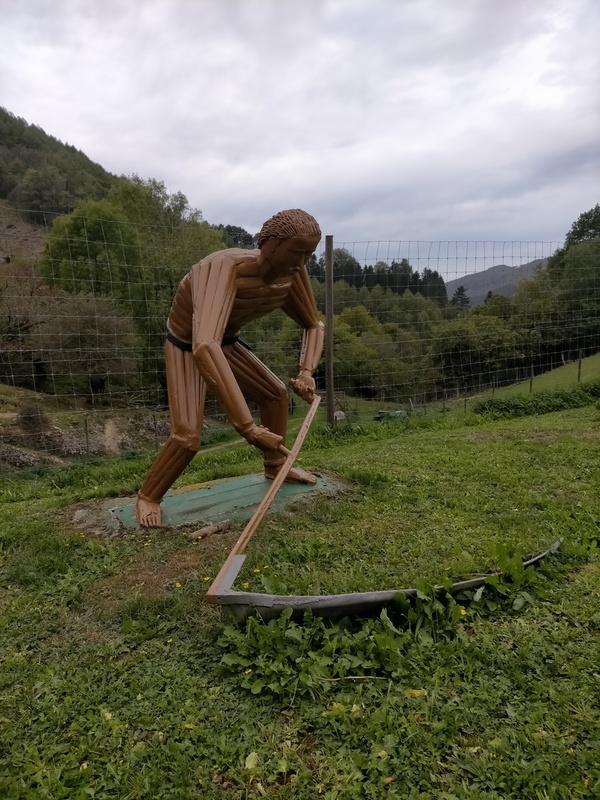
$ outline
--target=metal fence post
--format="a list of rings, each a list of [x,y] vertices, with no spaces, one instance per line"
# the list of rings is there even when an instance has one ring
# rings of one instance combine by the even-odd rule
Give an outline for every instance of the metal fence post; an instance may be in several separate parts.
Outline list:
[[[334,314],[333,303],[333,236],[328,234],[325,238],[325,295],[326,317],[325,344],[325,365],[326,387],[326,420],[328,424],[334,426],[334,381],[333,358],[333,318]]]

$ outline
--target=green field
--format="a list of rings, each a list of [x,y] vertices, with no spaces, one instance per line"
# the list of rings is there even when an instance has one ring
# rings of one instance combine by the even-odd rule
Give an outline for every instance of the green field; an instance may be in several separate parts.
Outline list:
[[[69,521],[71,506],[134,492],[150,460],[134,457],[3,477],[0,487],[0,794],[1,798],[170,798],[429,799],[499,800],[592,798],[600,795],[600,576],[599,409],[591,405],[556,413],[491,423],[467,414],[428,414],[401,424],[367,424],[312,431],[301,456],[303,467],[337,475],[347,481],[347,491],[337,499],[300,505],[293,513],[268,517],[253,540],[237,586],[285,592],[343,592],[420,585],[418,604],[369,621],[252,623],[237,629],[204,602],[205,592],[242,528],[193,543],[179,529],[110,538],[91,535]],[[249,447],[219,447],[198,456],[179,484],[259,471],[260,459]],[[508,578],[478,594],[434,600],[427,585],[494,568],[505,569]],[[535,574],[518,568],[518,558],[561,538],[561,548]]]
[[[600,376],[600,353],[577,361],[571,362],[553,370],[534,376],[532,380],[528,380],[509,386],[494,389],[493,396],[503,398],[526,394],[532,392],[550,392],[572,387],[577,384],[578,380],[584,381],[597,380]],[[478,396],[480,398],[492,396],[491,390]]]

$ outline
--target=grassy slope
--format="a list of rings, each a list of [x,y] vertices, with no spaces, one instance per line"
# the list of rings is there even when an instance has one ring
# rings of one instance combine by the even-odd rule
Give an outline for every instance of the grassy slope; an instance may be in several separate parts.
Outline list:
[[[357,655],[367,647],[389,647],[388,661],[377,670],[358,658],[347,679],[328,677],[327,656],[318,654],[322,678],[309,696],[301,691],[255,696],[242,688],[277,634],[263,626],[256,639],[256,654],[238,674],[223,675],[220,616],[203,602],[204,591],[240,531],[192,544],[177,531],[106,541],[90,539],[66,523],[61,509],[77,501],[133,491],[147,467],[147,460],[120,461],[3,481],[0,583],[0,796],[10,798],[309,798],[571,798],[595,796],[600,789],[600,706],[598,693],[600,568],[595,549],[600,515],[597,464],[600,412],[591,408],[498,423],[430,418],[403,426],[374,425],[361,436],[343,429],[332,439],[315,432],[302,455],[304,465],[336,472],[353,482],[345,498],[308,507],[294,516],[268,518],[252,543],[242,580],[255,585],[278,583],[291,591],[342,591],[408,585],[422,574],[434,581],[495,565],[495,544],[506,542],[526,553],[563,536],[560,558],[544,567],[529,602],[518,612],[505,605],[489,613],[469,608],[448,636],[432,629],[433,640],[406,639],[376,626],[348,633],[334,628],[328,633],[335,648],[345,635]],[[198,457],[185,482],[256,471],[260,462],[248,448],[226,448]],[[296,627],[280,641],[284,650],[308,635]]]
[[[532,383],[528,380],[509,386],[495,389],[494,396],[503,398],[518,395],[528,394],[531,388],[533,392],[550,392],[573,387],[578,382],[579,362],[575,361],[534,377]],[[586,381],[600,378],[600,353],[581,360],[581,380]],[[491,391],[481,395],[482,399],[492,395]]]

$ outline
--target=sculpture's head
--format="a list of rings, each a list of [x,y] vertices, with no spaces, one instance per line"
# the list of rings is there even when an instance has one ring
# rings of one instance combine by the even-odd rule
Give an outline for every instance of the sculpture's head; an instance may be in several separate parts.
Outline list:
[[[258,245],[260,249],[267,240],[273,238],[278,240],[290,238],[296,236],[307,236],[321,238],[321,230],[315,218],[306,212],[300,209],[289,209],[277,213],[264,223],[258,236]]]
[[[293,274],[301,269],[306,263],[316,248],[321,238],[321,231],[317,222],[310,214],[299,209],[290,209],[279,212],[264,223],[258,236],[258,243],[263,261],[267,263],[279,275]]]

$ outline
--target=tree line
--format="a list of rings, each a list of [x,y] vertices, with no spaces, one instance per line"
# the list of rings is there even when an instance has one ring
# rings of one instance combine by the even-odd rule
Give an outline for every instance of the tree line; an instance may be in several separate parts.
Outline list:
[[[104,200],[81,202],[73,213],[56,217],[39,265],[5,272],[0,281],[0,380],[49,392],[86,395],[90,401],[162,403],[166,402],[163,351],[165,321],[177,283],[195,261],[229,244],[222,229],[209,226],[181,193],[169,194],[162,183],[135,177],[117,180]],[[375,267],[372,274],[385,276],[389,282],[369,284],[367,267],[359,280],[356,261],[346,250],[334,249],[334,374],[336,389],[360,396],[408,402],[409,398],[453,392],[471,392],[492,382],[509,383],[600,350],[600,206],[596,206],[573,223],[564,243],[532,279],[522,281],[513,297],[489,294],[485,302],[471,309],[460,286],[451,301],[426,287],[441,285],[434,271],[416,272],[408,262]],[[242,336],[283,379],[295,372],[300,344],[300,329],[280,311],[246,326]],[[321,313],[326,312],[322,259],[314,259],[310,266],[314,293]],[[316,374],[317,383],[324,388],[324,365]],[[404,289],[388,278],[402,274]]]
[[[0,112],[0,185],[5,197],[27,198],[27,181],[40,190],[39,205],[31,208],[53,226],[39,263],[14,263],[0,272],[0,381],[57,394],[86,395],[90,402],[164,403],[166,399],[163,356],[164,326],[176,285],[192,264],[211,252],[228,246],[255,247],[255,236],[237,225],[209,225],[181,192],[169,193],[162,182],[137,176],[116,178],[55,140],[49,144],[44,131]],[[334,373],[336,388],[356,395],[407,402],[409,398],[457,391],[473,391],[493,381],[509,382],[600,350],[600,209],[598,205],[575,220],[563,244],[533,278],[521,282],[515,296],[488,295],[485,302],[472,309],[463,286],[448,299],[443,277],[433,269],[415,270],[406,258],[362,266],[347,249],[334,248]],[[244,338],[284,379],[295,372],[301,332],[283,313],[277,312],[244,328]],[[50,205],[34,156],[37,141],[39,153],[55,152],[57,160],[46,163],[60,172],[68,161],[70,198]],[[319,309],[324,313],[324,258],[312,258],[308,267]],[[322,366],[316,377],[322,388],[325,374]]]
[[[521,281],[513,297],[489,293],[484,302],[471,309],[465,289],[459,285],[449,302],[441,291],[422,286],[432,273],[425,269],[420,277],[407,262],[403,265],[404,289],[385,281],[393,275],[391,267],[372,270],[384,280],[369,284],[370,269],[364,267],[359,277],[360,264],[345,250],[334,250],[334,383],[338,390],[370,398],[392,399],[405,403],[415,396],[432,397],[458,392],[473,392],[491,384],[508,384],[600,351],[600,206],[596,206],[575,220],[562,246],[531,279]],[[274,315],[268,322],[254,323],[246,335],[251,343],[266,359],[271,348],[277,353],[279,372],[292,373],[300,336],[284,315]],[[324,262],[315,258],[310,266],[313,288],[320,311],[325,312]],[[321,367],[316,380],[324,387],[324,371]],[[430,287],[440,286],[436,274]]]

